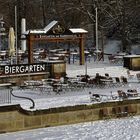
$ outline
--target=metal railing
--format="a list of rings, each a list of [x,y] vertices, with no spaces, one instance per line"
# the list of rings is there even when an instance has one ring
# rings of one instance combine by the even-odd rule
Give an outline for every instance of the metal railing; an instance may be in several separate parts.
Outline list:
[[[0,104],[7,104],[11,103],[11,97],[10,88],[8,87],[2,86],[4,87],[0,87]]]
[[[11,104],[12,96],[17,98],[26,99],[32,102],[32,106],[29,108],[32,109],[35,107],[35,103],[34,100],[28,97],[14,95],[13,92],[13,87],[11,86],[14,86],[10,83],[3,83],[5,84],[0,84],[0,104]]]
[[[32,109],[35,107],[35,103],[33,99],[29,98],[30,97],[18,96],[13,94],[13,88],[11,86],[10,90],[10,94],[14,97],[24,99],[30,100],[32,102],[32,106],[29,108]]]

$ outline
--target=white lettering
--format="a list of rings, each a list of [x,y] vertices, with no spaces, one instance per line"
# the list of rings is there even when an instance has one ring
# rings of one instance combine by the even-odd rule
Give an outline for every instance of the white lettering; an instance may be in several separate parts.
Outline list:
[[[18,66],[16,66],[16,73],[19,73],[20,71]]]
[[[40,65],[37,65],[37,71],[40,71]]]
[[[33,65],[30,65],[29,68],[29,72],[33,72],[34,70],[33,69]]]
[[[29,72],[29,67],[27,66],[25,66],[24,70],[25,74],[27,72]]]
[[[45,69],[45,65],[40,65],[40,71],[44,71]]]
[[[14,66],[10,69],[12,69],[12,74],[15,74],[16,73],[15,69],[16,71],[15,66]]]
[[[45,71],[45,66],[47,65],[43,64],[42,65],[36,64],[38,65],[25,65],[17,66],[19,65],[15,66],[10,65],[12,66],[5,66],[5,71],[4,69],[5,74],[17,74],[21,73],[36,72],[40,72]]]
[[[24,66],[21,66],[20,68],[20,72],[23,73],[24,73],[24,69],[25,71]]]
[[[9,66],[5,66],[5,74],[8,74],[9,72]]]

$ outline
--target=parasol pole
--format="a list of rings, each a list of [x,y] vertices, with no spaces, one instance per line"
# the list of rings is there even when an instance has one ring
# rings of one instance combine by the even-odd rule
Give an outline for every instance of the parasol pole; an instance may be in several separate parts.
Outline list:
[[[98,62],[98,49],[99,51],[98,44],[98,14],[97,7],[95,8],[96,12],[96,53],[97,57],[96,59]]]
[[[17,6],[15,6],[15,42],[16,54],[16,65],[17,63],[17,51],[18,53],[17,46]]]

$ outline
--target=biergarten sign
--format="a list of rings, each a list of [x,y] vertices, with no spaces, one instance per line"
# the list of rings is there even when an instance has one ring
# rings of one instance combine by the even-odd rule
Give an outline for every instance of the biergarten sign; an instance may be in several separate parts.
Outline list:
[[[9,65],[1,66],[1,74],[9,75],[18,74],[32,73],[47,72],[47,68],[48,69],[46,64],[23,64],[21,65]]]

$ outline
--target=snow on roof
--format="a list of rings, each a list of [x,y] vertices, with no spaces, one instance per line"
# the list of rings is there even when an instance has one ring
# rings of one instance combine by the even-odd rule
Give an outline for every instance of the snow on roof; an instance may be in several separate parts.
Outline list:
[[[25,35],[29,34],[30,31],[28,30],[24,32],[21,34]]]
[[[45,34],[47,32],[43,29],[36,29],[34,30],[28,30],[22,34],[25,34],[26,35],[30,33],[35,34]]]
[[[47,25],[44,29],[46,33],[59,22],[57,21],[53,20],[55,21],[53,21]]]
[[[70,28],[72,29],[68,29],[73,33],[86,33],[89,32],[81,28]]]
[[[46,63],[63,63],[64,61],[63,60],[58,60],[59,57],[52,57],[51,59],[53,59],[53,60],[47,60],[47,59],[39,60],[40,62],[46,62]],[[53,59],[54,58],[54,59]]]
[[[123,57],[128,58],[132,58],[130,57],[135,58],[133,57],[137,58],[136,57],[140,58],[140,55],[127,55]]]
[[[54,20],[48,24],[44,29],[40,29],[28,30],[23,33],[24,34],[26,35],[30,33],[33,34],[45,34],[55,26],[55,25],[59,22]],[[68,29],[73,33],[86,33],[89,32],[81,28],[70,28],[72,29]]]
[[[47,25],[44,29],[40,29],[28,30],[27,31],[22,34],[25,34],[26,35],[30,33],[35,34],[46,34],[52,27],[58,23],[58,21],[54,21],[56,20],[53,21]]]
[[[46,31],[42,29],[38,29],[34,30],[30,30],[30,34],[31,33],[39,34],[46,33]]]

